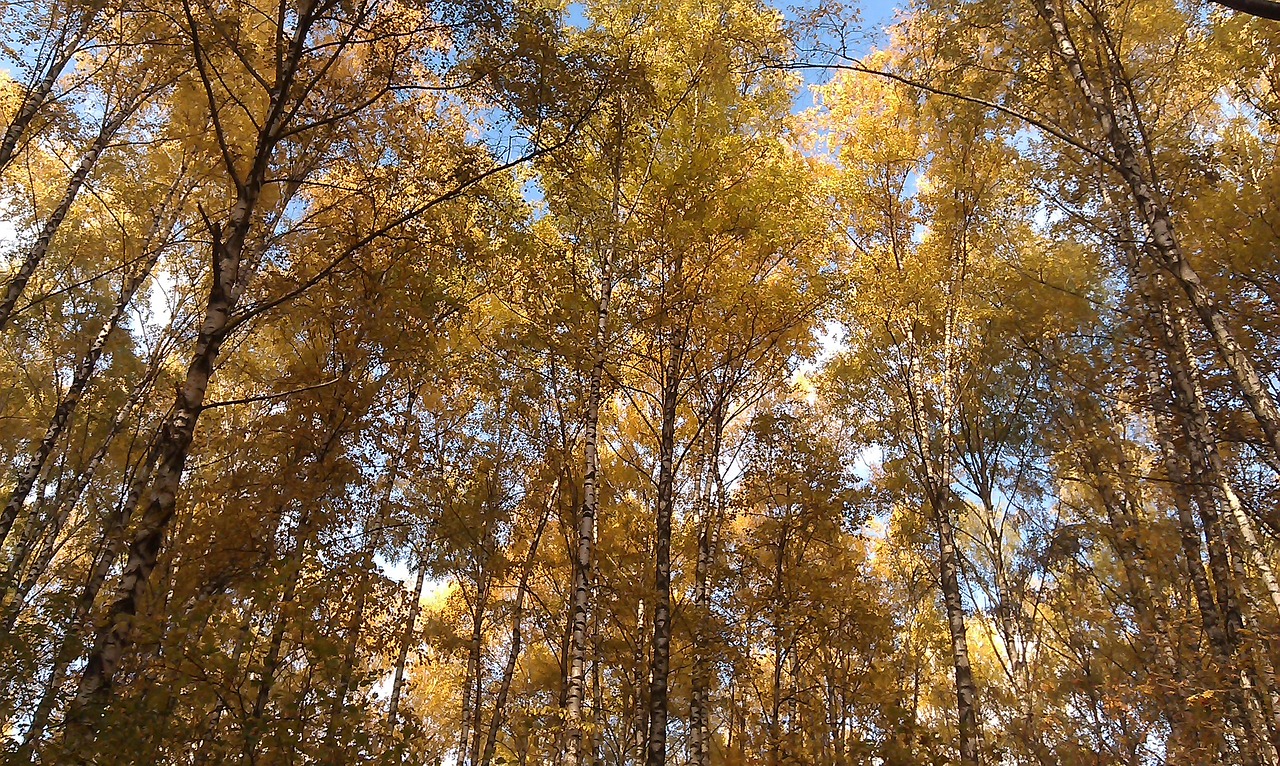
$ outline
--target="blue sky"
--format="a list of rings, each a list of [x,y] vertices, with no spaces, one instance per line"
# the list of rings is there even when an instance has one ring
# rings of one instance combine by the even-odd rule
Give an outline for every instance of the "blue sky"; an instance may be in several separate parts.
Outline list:
[[[858,18],[849,26],[847,43],[849,47],[848,54],[863,56],[875,47],[882,46],[886,38],[885,30],[894,20],[898,12],[907,4],[906,0],[866,0],[865,2],[851,3],[849,9],[858,11]],[[806,84],[810,86],[822,83],[828,79],[831,73],[823,70],[807,70],[802,73]],[[813,95],[807,87],[803,92],[798,94],[793,110],[797,112],[813,106]],[[791,6],[786,9],[788,17],[795,18],[797,8]],[[804,10],[808,4],[799,7]]]

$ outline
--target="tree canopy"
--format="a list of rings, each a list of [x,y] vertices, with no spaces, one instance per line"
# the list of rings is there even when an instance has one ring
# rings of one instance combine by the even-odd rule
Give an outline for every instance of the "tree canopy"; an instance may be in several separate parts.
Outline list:
[[[1280,7],[1270,0],[911,0],[882,25],[864,21],[884,9],[825,4],[790,9],[761,0],[421,0],[155,0],[6,0],[0,39],[0,669],[0,753],[9,764],[377,764],[451,766],[1280,765]]]

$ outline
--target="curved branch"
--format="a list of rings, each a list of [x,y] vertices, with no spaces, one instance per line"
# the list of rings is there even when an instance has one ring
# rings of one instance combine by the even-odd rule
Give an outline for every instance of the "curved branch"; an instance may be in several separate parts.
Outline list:
[[[1274,21],[1280,21],[1280,3],[1275,0],[1212,0],[1212,2],[1238,12],[1257,17]]]
[[[201,407],[203,411],[218,407],[234,406],[277,399],[330,386],[340,381],[340,377],[319,383],[279,392],[246,397],[238,399],[221,401],[205,404]]]
[[[851,71],[882,78],[938,96],[955,99],[994,110],[1024,122],[1114,169],[1118,167],[1114,160],[1091,148],[1079,140],[1070,136],[1058,128],[1039,118],[1021,111],[987,100],[947,90],[891,72],[865,66],[858,61],[847,63],[821,63],[799,62],[771,65],[772,68],[787,70],[821,69]],[[1269,2],[1272,0],[1241,0],[1245,2]]]

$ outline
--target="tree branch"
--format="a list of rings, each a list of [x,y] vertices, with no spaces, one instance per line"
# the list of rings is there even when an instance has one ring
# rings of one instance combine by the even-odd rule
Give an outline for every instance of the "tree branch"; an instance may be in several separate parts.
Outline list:
[[[1211,1],[1238,12],[1273,21],[1280,21],[1280,3],[1273,0],[1213,0]]]

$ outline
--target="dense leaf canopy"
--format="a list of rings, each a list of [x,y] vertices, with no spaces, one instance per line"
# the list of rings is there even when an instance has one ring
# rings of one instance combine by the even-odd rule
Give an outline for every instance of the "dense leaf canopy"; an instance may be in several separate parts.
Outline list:
[[[11,764],[305,764],[819,766],[1280,764],[1280,117],[1280,6],[1270,0],[914,0],[881,26],[836,3],[784,9],[758,0],[281,0],[6,0],[0,39],[0,585],[0,754]]]

